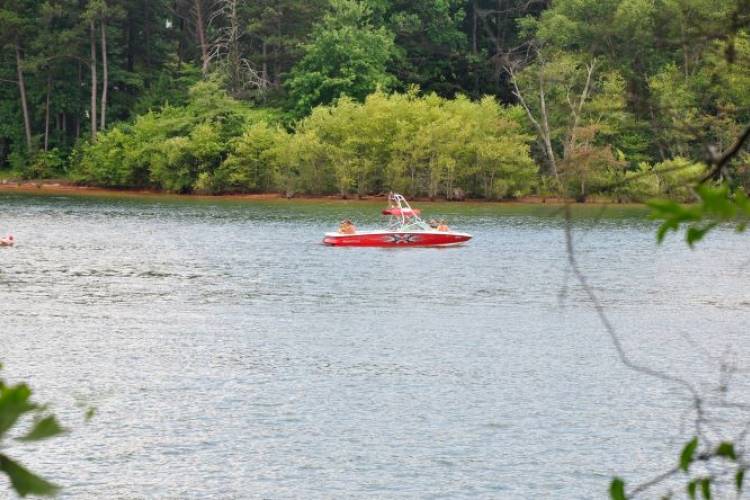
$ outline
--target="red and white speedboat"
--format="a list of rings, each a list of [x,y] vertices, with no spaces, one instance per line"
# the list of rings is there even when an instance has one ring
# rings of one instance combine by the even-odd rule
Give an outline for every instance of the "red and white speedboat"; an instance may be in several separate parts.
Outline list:
[[[388,229],[380,230],[345,232],[332,232],[326,233],[323,242],[328,245],[335,246],[383,247],[442,247],[459,245],[471,239],[470,234],[448,230],[447,226],[432,227],[419,217],[420,211],[416,209],[412,209],[404,197],[398,194],[392,194],[389,198],[390,207],[383,210],[383,214],[389,216],[389,222]]]

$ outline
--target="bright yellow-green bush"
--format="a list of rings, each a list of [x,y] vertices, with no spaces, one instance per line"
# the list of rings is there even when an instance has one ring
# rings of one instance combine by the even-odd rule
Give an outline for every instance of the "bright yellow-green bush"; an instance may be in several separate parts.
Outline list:
[[[528,137],[523,133],[519,124],[523,113],[516,108],[502,106],[489,97],[477,102],[461,97],[451,100],[432,95],[421,97],[414,91],[405,94],[372,93],[362,104],[343,97],[335,106],[316,108],[311,115],[298,125],[296,134],[309,137],[300,143],[304,154],[298,154],[299,169],[314,168],[323,178],[335,180],[327,189],[344,196],[352,194],[362,195],[393,190],[403,191],[411,195],[443,196],[449,199],[458,191],[490,198],[504,198],[521,196],[529,193],[536,179],[536,167],[529,156]],[[305,148],[315,152],[304,152]]]
[[[214,173],[209,190],[213,192],[269,192],[276,188],[279,167],[278,162],[280,151],[288,145],[289,136],[283,129],[269,125],[265,122],[260,122],[249,126],[242,135],[231,142],[229,155]]]

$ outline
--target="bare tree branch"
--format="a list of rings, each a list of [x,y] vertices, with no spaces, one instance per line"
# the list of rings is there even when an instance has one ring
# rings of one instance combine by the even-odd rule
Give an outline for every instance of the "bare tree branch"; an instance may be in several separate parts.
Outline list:
[[[565,208],[565,214],[566,222],[565,229],[566,247],[569,266],[591,302],[601,322],[609,336],[620,360],[625,366],[637,372],[656,378],[660,380],[681,386],[689,392],[693,400],[696,410],[701,411],[702,401],[698,391],[692,384],[685,380],[636,363],[628,356],[616,331],[605,312],[604,308],[590,285],[587,278],[580,269],[575,252],[572,235],[572,217],[569,203]]]
[[[748,125],[738,137],[733,144],[722,153],[718,153],[714,147],[708,146],[709,161],[713,166],[709,172],[701,179],[700,184],[704,183],[709,180],[717,180],[721,178],[725,167],[728,162],[737,155],[750,136],[750,125]]]

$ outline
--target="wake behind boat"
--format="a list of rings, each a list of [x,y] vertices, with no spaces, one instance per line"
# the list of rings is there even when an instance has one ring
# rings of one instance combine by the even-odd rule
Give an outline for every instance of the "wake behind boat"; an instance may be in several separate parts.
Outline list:
[[[349,221],[345,221],[338,232],[332,232],[326,233],[323,242],[328,245],[335,246],[384,247],[442,247],[459,245],[471,239],[471,235],[467,233],[452,231],[443,223],[434,228],[419,217],[420,211],[411,207],[403,196],[399,194],[390,194],[389,199],[389,207],[383,210],[383,214],[389,216],[388,228],[383,230],[357,231]]]

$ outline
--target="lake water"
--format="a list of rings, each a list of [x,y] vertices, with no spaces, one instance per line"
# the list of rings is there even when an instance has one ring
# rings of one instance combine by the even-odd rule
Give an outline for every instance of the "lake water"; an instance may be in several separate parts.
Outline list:
[[[35,446],[10,445],[6,452],[64,487],[64,498],[604,498],[614,473],[633,483],[673,465],[690,431],[684,428],[687,400],[683,390],[623,368],[587,297],[568,272],[562,220],[554,207],[486,204],[419,204],[428,216],[445,216],[453,226],[476,236],[467,246],[444,249],[330,249],[319,242],[346,215],[361,227],[376,226],[381,203],[286,201],[250,202],[165,198],[0,195],[0,233],[11,228],[19,244],[0,250],[0,358],[5,378],[30,382],[39,401],[50,402],[71,433]],[[709,392],[718,382],[720,360],[750,360],[750,256],[747,236],[720,229],[692,252],[675,236],[657,247],[653,223],[643,220],[643,209],[582,207],[576,210],[575,231],[578,256],[630,355],[642,363],[682,375]],[[748,395],[746,375],[736,375],[733,388]],[[82,416],[87,406],[96,406],[96,416],[87,424]]]

